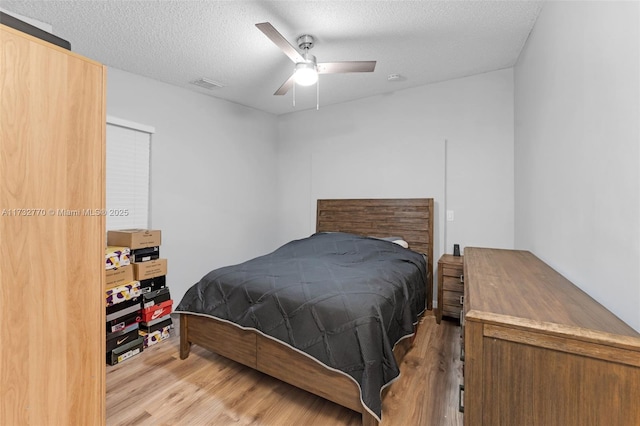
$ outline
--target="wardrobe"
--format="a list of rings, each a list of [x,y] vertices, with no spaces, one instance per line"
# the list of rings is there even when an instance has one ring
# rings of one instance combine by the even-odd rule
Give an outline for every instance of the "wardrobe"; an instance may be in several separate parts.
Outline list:
[[[0,425],[100,425],[105,423],[105,346],[104,271],[105,217],[101,214],[105,207],[105,97],[106,69],[103,65],[4,25],[0,25]]]

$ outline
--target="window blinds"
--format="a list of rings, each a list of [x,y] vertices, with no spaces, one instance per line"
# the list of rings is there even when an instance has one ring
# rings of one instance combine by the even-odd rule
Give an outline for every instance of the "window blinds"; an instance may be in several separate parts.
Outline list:
[[[149,192],[150,180],[149,176],[150,162],[150,149],[151,133],[118,124],[113,124],[113,121],[123,122],[120,120],[108,120],[107,126],[106,159],[106,230],[137,228],[149,228]]]

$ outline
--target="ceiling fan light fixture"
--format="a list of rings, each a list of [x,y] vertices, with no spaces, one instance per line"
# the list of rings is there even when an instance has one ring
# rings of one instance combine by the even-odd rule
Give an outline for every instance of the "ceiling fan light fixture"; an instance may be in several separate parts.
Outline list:
[[[294,75],[295,82],[300,85],[305,86],[309,86],[315,84],[318,80],[318,74],[315,63],[309,62],[302,62],[296,64]]]
[[[297,40],[298,47],[302,52],[300,52],[290,43],[268,22],[254,24],[264,34],[295,64],[294,72],[276,91],[273,95],[280,96],[286,94],[289,90],[293,88],[294,94],[294,107],[295,105],[295,88],[296,84],[306,86],[316,84],[317,99],[319,99],[319,83],[318,74],[329,74],[363,72],[374,72],[377,61],[351,61],[325,62],[318,64],[315,56],[310,54],[309,51],[314,45],[315,41],[313,36],[307,34],[300,36]],[[315,106],[318,108],[318,100]]]

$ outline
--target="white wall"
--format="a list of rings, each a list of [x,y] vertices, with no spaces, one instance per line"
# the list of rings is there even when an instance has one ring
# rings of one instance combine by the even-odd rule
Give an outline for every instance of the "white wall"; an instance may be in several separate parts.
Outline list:
[[[513,70],[506,70],[445,82],[348,103],[278,117],[111,68],[108,75],[107,111],[109,115],[156,127],[152,145],[151,226],[163,230],[162,256],[169,259],[169,281],[174,299],[179,302],[186,289],[214,267],[235,263],[272,250],[286,241],[310,235],[315,229],[315,200],[319,198],[352,197],[434,197],[436,201],[436,260],[442,252],[452,252],[453,244],[512,248],[513,242]],[[446,222],[447,246],[445,251],[444,201],[445,197],[445,139],[447,143],[447,182],[448,208],[455,211],[455,222]]]
[[[639,145],[640,91],[639,42],[640,6],[638,2],[546,2],[515,69],[515,206],[515,247],[530,250],[634,328],[640,331],[640,206]]]
[[[509,69],[420,87],[337,105],[321,106],[319,111],[301,111],[279,117],[278,165],[279,211],[282,227],[278,242],[307,236],[315,231],[315,203],[317,198],[418,197],[434,197],[437,206],[435,241],[437,259],[445,247],[444,194],[445,181],[444,145],[447,140],[447,208],[455,211],[455,221],[446,223],[446,252],[452,253],[453,244],[513,248],[514,238],[513,143],[513,71]]]
[[[185,291],[213,268],[240,262],[274,249],[276,234],[276,143],[277,129],[276,116],[115,69],[109,68],[108,73],[107,96],[107,113],[112,116],[155,127],[156,131],[151,141],[151,227],[162,230],[161,256],[168,259],[168,281],[175,304],[180,301]]]

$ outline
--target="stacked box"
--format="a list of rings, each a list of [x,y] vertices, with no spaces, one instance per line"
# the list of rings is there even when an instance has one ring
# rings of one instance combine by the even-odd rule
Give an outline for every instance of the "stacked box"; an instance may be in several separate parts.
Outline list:
[[[109,365],[115,365],[133,356],[138,354],[143,351],[143,338],[138,336],[137,339],[119,346],[111,351],[107,352],[106,361]]]
[[[134,298],[138,298],[141,294],[139,281],[132,281],[128,283],[117,287],[111,288],[106,290],[106,305],[107,307],[121,303],[129,300]]]
[[[144,338],[143,347],[146,348],[170,337],[170,329],[172,325],[172,320],[170,316],[173,302],[170,298],[169,288],[165,288],[142,295],[142,302],[143,308],[141,312],[142,318],[139,334]]]
[[[143,350],[143,340],[139,335],[139,324],[141,320],[141,297],[140,282],[134,280],[134,270],[130,263],[130,248],[119,245],[110,245],[105,250],[105,290],[106,328],[106,362],[112,366],[135,355]]]
[[[160,254],[159,253],[159,246],[154,246],[150,247],[135,249],[131,249],[130,260],[133,262],[144,262],[159,259]]]
[[[156,259],[143,262],[137,262],[132,264],[134,272],[134,278],[137,280],[143,280],[150,279],[162,276],[166,276],[167,270],[167,259]]]
[[[171,313],[172,305],[173,300],[168,300],[151,306],[147,308],[142,309],[141,313],[142,321],[143,325],[148,324],[153,321],[167,316]]]
[[[128,247],[118,246],[107,246],[105,253],[105,264],[106,270],[116,269],[130,264],[130,250]]]
[[[139,281],[140,283],[140,290],[141,294],[145,294],[154,291],[162,289],[167,288],[166,281],[166,276],[159,276],[161,277],[156,277],[149,279]]]
[[[107,340],[106,349],[107,353],[112,351],[120,346],[124,345],[125,343],[129,343],[135,340],[139,337],[139,323],[135,321],[135,323],[119,331],[107,333]]]
[[[146,309],[156,305],[158,305],[171,299],[169,288],[165,287],[160,289],[151,291],[141,294],[142,299],[141,302],[142,309]]]
[[[133,281],[134,281],[133,266],[131,265],[126,265],[118,268],[110,269],[106,270],[106,276],[105,287],[107,290],[124,285]]]
[[[140,339],[139,332],[139,324],[142,319],[140,308],[140,296],[112,304],[106,308],[106,359],[108,364],[114,365],[127,359],[143,350],[143,340]]]
[[[116,230],[108,231],[107,240],[108,245],[127,247],[132,250],[160,246],[161,240],[161,231],[157,230],[137,229],[126,229],[122,230]]]
[[[109,306],[106,309],[106,325],[107,339],[109,339],[109,333],[119,332],[133,325],[142,321],[142,318],[140,306],[140,296],[132,299]]]
[[[172,324],[172,319],[168,318],[160,323],[149,327],[145,329],[139,329],[139,335],[143,340],[143,348],[147,348],[156,344],[157,343],[170,337],[170,331]]]
[[[171,314],[173,302],[166,282],[167,266],[167,260],[160,258],[161,230],[136,229],[117,230],[108,232],[108,244],[127,247],[130,249],[129,256],[133,272],[133,279],[139,282],[140,306],[140,314],[139,335],[142,340],[142,348],[144,349],[170,337],[170,330],[172,326]]]

